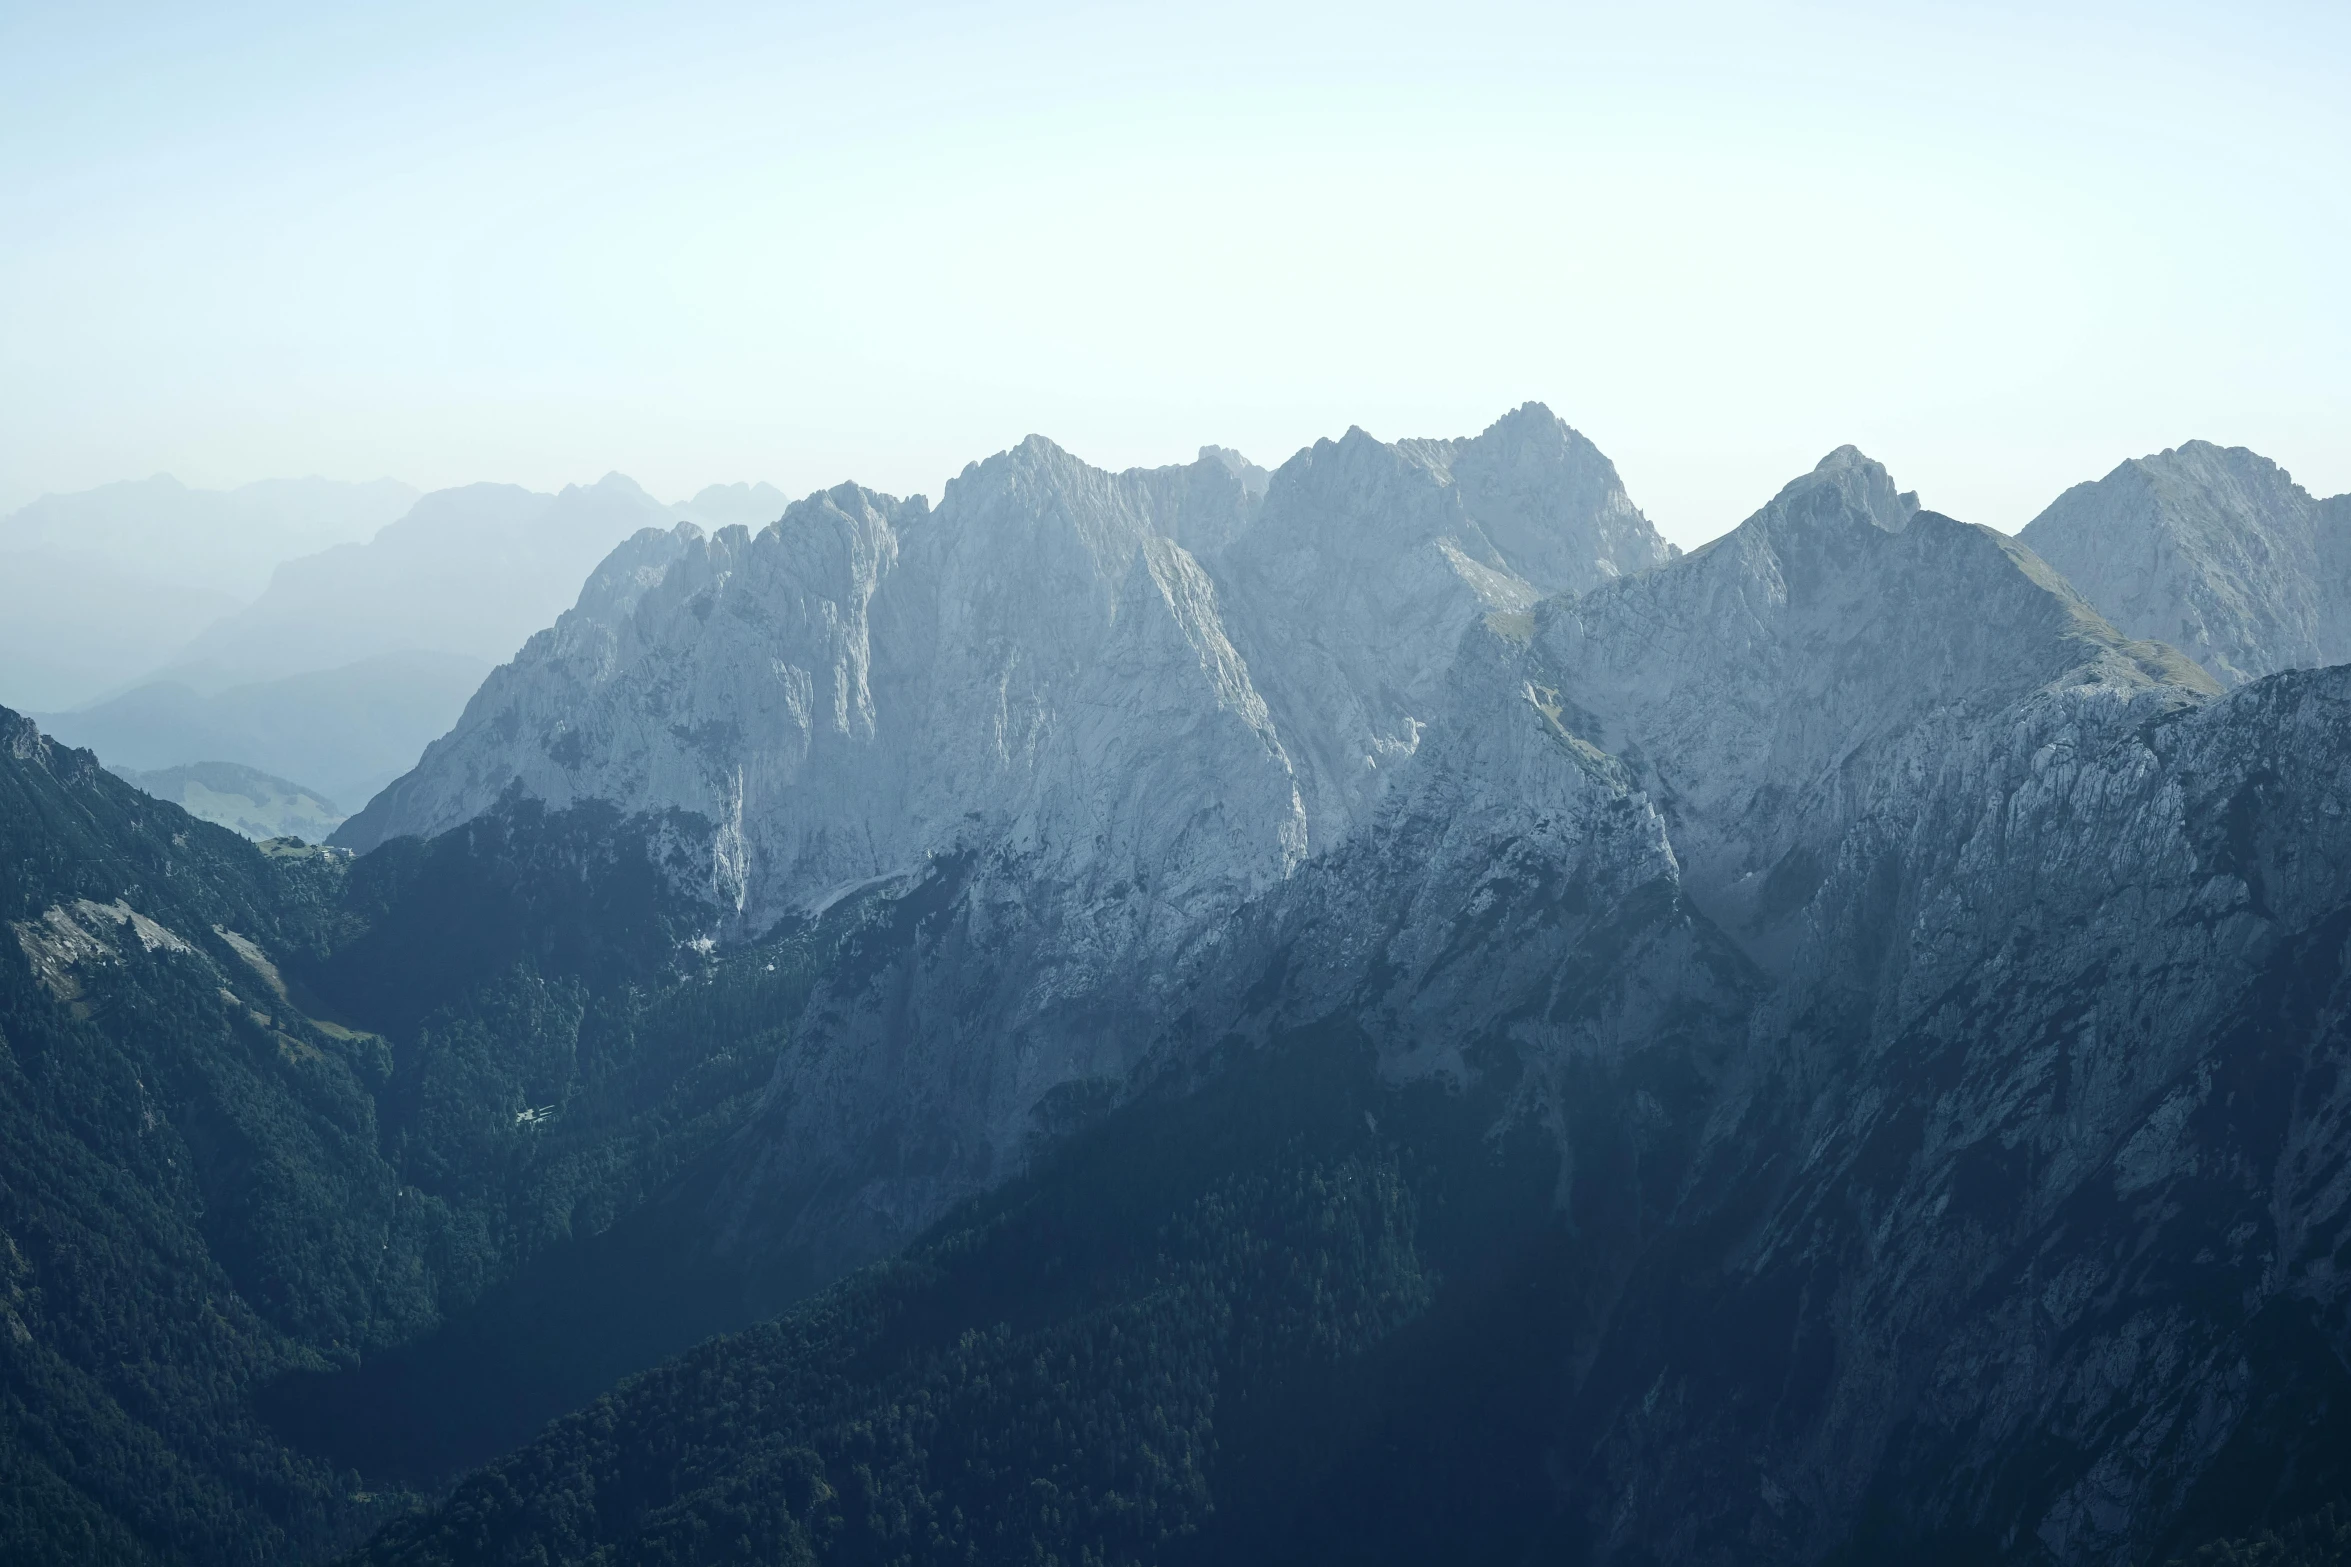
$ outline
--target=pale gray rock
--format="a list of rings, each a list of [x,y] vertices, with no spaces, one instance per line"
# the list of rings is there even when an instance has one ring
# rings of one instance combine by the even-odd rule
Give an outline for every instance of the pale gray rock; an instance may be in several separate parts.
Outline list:
[[[1928,1538],[1986,1537],[2021,1560],[2135,1564],[2163,1541],[2198,1482],[2283,1390],[2251,1355],[2256,1316],[2347,1314],[2332,1252],[2351,1227],[2338,1153],[2347,1113],[2324,1053],[2351,885],[2351,696],[2341,671],[2273,677],[2228,696],[2169,648],[2125,639],[2024,548],[1925,511],[1884,522],[1879,471],[1848,451],[1707,550],[1631,583],[1542,605],[1524,624],[1546,711],[1651,794],[1688,894],[1770,968],[1721,1072],[1669,1242],[1628,1289],[1579,1388],[1569,1471],[1583,1474],[1599,1554],[1693,1562],[1814,1561],[1845,1545],[1875,1496],[1905,1499],[1887,1554]],[[1693,1276],[1687,1236],[1722,1248]],[[1416,1020],[1400,1037],[1441,1040],[1442,1024]],[[2231,1282],[2191,1289],[2198,1267]]]
[[[2072,487],[2023,530],[2019,539],[2067,577],[2104,615],[2129,633],[2176,646],[2231,686],[2287,668],[2316,667],[2351,660],[2351,553],[2342,546],[2342,497],[2317,502],[2274,463],[2250,451],[2194,441],[2122,464],[2101,480]]]
[[[2172,649],[2123,637],[2027,549],[1902,501],[1881,468],[1845,449],[1710,549],[1635,579],[1473,626],[1421,747],[1359,834],[1248,912],[1245,962],[1210,978],[1172,1050],[1341,1019],[1381,1041],[1389,1070],[1475,1080],[1500,1043],[1524,1069],[1513,1105],[1555,1129],[1566,1157],[1562,1210],[1630,1203],[1660,1237],[1598,1327],[1555,1463],[1584,1501],[1600,1559],[1813,1562],[1848,1544],[1875,1496],[1904,1499],[1885,1552],[1952,1535],[1993,1539],[2021,1561],[2146,1561],[2211,1466],[2281,1391],[2247,1355],[2257,1314],[2351,1309],[2332,1262],[2351,1217],[2338,1151],[2351,1111],[2321,1055],[2304,1108],[2249,1110],[2291,1033],[2249,1056],[2245,1027],[2313,931],[2338,948],[2351,900],[2351,694],[2340,671],[2267,680],[2230,696]],[[1676,1194],[1664,1213],[1617,1189],[1588,1198],[1584,1168],[1645,1169]],[[1769,966],[1743,972],[1699,907]],[[2229,1270],[2225,1289],[2187,1288],[2193,1266]],[[2284,1215],[2267,1206],[2271,1180],[2302,1193]],[[1590,1269],[1623,1265],[1595,1238]],[[2080,1454],[2050,1470],[2052,1439]]]
[[[1701,1056],[1736,1029],[1763,978],[1689,901],[1666,818],[1634,770],[1569,728],[1557,696],[1565,674],[1515,617],[1497,615],[1467,631],[1421,745],[1361,830],[1242,914],[1236,938],[1186,994],[1185,1018],[1161,1037],[1159,1064],[1181,1067],[1181,1058],[1237,1037],[1264,1041],[1338,1017],[1376,1044],[1390,1075],[1474,1078],[1473,1052],[1503,1046],[1533,1070],[1521,1085],[1518,1112],[1562,1126],[1579,1112],[1564,1085],[1579,1072],[1615,1070],[1642,1053],[1691,1048],[1693,1013],[1703,1018]]]
[[[1471,440],[1381,443],[1359,429],[1298,454],[1272,476],[1260,518],[1213,561],[1240,647],[1296,763],[1314,837],[1331,842],[1365,820],[1391,774],[1414,754],[1464,633],[1490,613],[1523,613],[1548,594],[1580,592],[1663,563],[1675,553],[1632,505],[1607,458],[1540,405],[1528,404]]]
[[[35,977],[59,1000],[72,1002],[82,990],[78,971],[120,962],[132,939],[140,951],[196,956],[196,949],[178,935],[120,899],[104,904],[82,898],[49,907],[38,919],[10,923]]]
[[[1523,677],[1503,678],[1520,645],[1486,628],[1488,616],[1524,611],[1541,592],[1485,534],[1446,467],[1467,446],[1483,454],[1532,449],[1531,468],[1586,487],[1558,506],[1499,485],[1527,542],[1544,537],[1529,517],[1579,529],[1591,548],[1617,548],[1592,517],[1638,520],[1604,463],[1547,414],[1519,416],[1479,442],[1387,447],[1360,432],[1316,446],[1270,477],[1261,507],[1216,487],[1219,463],[1117,478],[1157,498],[1146,510],[1161,537],[1206,514],[1237,533],[1196,568],[1188,551],[1154,539],[1144,552],[1194,584],[1148,598],[1195,604],[1162,655],[1100,666],[1081,710],[1098,714],[1104,737],[1068,777],[1065,813],[1087,794],[1149,798],[1140,821],[1195,819],[1190,833],[1111,836],[1108,867],[1054,855],[1058,834],[1024,820],[958,841],[963,852],[901,882],[841,973],[820,989],[718,1210],[730,1248],[789,1260],[801,1284],[903,1241],[954,1201],[1016,1172],[1034,1148],[1184,1053],[1166,1020],[1184,1013],[1206,1028],[1235,974],[1272,945],[1360,954],[1369,911],[1403,908],[1405,923],[1389,933],[1383,1006],[1437,1005],[1445,939],[1418,923],[1457,895],[1483,895],[1453,936],[1490,925],[1527,933],[1508,981],[1475,967],[1446,973],[1466,988],[1460,1024],[1552,1005],[1531,998],[1594,931],[1654,955],[1603,1021],[1550,1029],[1561,1061],[1607,1054],[1606,1040],[1677,1037],[1652,1026],[1692,947],[1712,949],[1674,893],[1661,827],[1615,765],[1557,732]],[[997,562],[1051,558],[1030,521],[1091,490],[1101,519],[1120,509],[1091,470],[1060,492],[997,489],[986,548]],[[1501,745],[1491,765],[1517,785],[1411,766],[1424,732],[1443,734],[1448,755]],[[1590,582],[1667,556],[1643,522],[1630,547],[1581,572]],[[1212,751],[1190,750],[1204,713],[1246,715],[1249,727]],[[1581,874],[1592,895],[1572,918],[1542,898]],[[1303,982],[1298,1007],[1359,990],[1360,978]],[[1411,896],[1365,883],[1397,866],[1425,878]],[[1161,670],[1209,668],[1210,706]],[[1100,594],[1095,573],[1067,573],[1064,602]],[[1349,843],[1384,820],[1380,846],[1351,853]],[[1360,974],[1344,962],[1303,964],[1302,973]],[[986,711],[994,685],[952,705]],[[1321,756],[1346,758],[1350,775],[1334,782]],[[1662,889],[1635,914],[1616,920],[1643,889]],[[1291,882],[1333,853],[1357,870],[1328,866]],[[1138,709],[1137,692],[1156,690],[1162,707]],[[1456,1030],[1419,1067],[1461,1044]],[[956,626],[944,604],[925,623]],[[1116,536],[1099,520],[1079,538]]]
[[[2289,1474],[2262,1425],[2351,1339],[2351,1073],[2351,669],[2223,683],[2161,640],[2133,640],[2028,545],[1929,511],[1858,450],[1839,448],[1720,541],[1678,559],[1641,524],[1602,458],[1540,410],[1520,410],[1472,442],[1323,441],[1267,477],[1216,450],[1185,467],[1108,475],[1037,439],[964,471],[935,510],[844,485],[761,528],[639,532],[345,839],[447,830],[519,796],[694,823],[697,886],[721,938],[809,919],[834,955],[700,1218],[781,1299],[891,1248],[1123,1098],[1212,1070],[1221,1052],[1344,1033],[1393,1078],[1493,1094],[1503,1133],[1540,1126],[1560,1153],[1557,1240],[1576,1280],[1545,1469],[1599,1561],[1818,1563],[1841,1549],[1892,1561],[1957,1538],[2018,1561],[2124,1567],[2154,1556],[2215,1472]],[[2313,570],[2351,550],[2337,503],[2312,503]]]
[[[456,729],[341,835],[356,848],[405,832],[438,832],[491,807],[512,787],[557,806],[594,798],[638,813],[687,812],[711,824],[711,894],[751,929],[822,904],[840,888],[920,868],[928,858],[978,844],[1027,857],[1078,887],[1128,884],[1147,872],[1162,910],[1200,909],[1279,876],[1305,847],[1289,765],[1217,615],[1215,587],[1196,560],[1162,530],[1242,510],[1247,490],[1220,461],[1172,472],[1106,475],[1035,438],[953,480],[939,511],[846,486],[797,504],[756,536],[739,529],[640,535],[598,569],[575,608],[486,684]]]
[[[1254,760],[1168,785],[1171,800],[1259,790],[1272,834],[1235,826],[1261,805],[1211,811],[1252,846],[1212,881],[1255,887],[1308,851],[1296,811],[1336,836],[1374,793],[1379,762],[1408,756],[1464,630],[1481,615],[1640,570],[1672,553],[1625,498],[1608,461],[1547,412],[1530,404],[1475,440],[1384,446],[1361,433],[1315,448],[1274,476],[1217,447],[1185,467],[1103,474],[1036,438],[954,480],[937,512],[846,486],[800,503],[762,531],[634,540],[596,572],[573,610],[492,680],[444,744],[343,835],[356,848],[402,833],[435,833],[491,807],[510,786],[559,806],[581,798],[706,817],[740,861],[742,911],[761,920],[972,841],[1067,853],[1100,841],[1129,862],[1135,823],[1100,821],[1112,747],[1190,733],[1194,713]]]
[[[2131,644],[2029,553],[1994,532],[1920,510],[1877,463],[1844,446],[1732,532],[1667,568],[1542,606],[1528,625],[1562,679],[1557,696],[1575,729],[1631,765],[1665,810],[1691,895],[1761,960],[1784,958],[1795,915],[1828,873],[1837,837],[1889,775],[1901,786],[1934,757],[2024,695],[2055,684],[2216,691],[2195,667],[2156,644]]]
[[[2317,503],[2316,550],[2317,568],[2320,582],[2338,585],[2329,602],[2329,612],[2321,624],[2319,639],[2321,648],[2336,656],[2328,662],[2351,660],[2351,494],[2333,496]]]
[[[2274,676],[2219,701],[2074,683],[2033,692],[1856,816],[1808,909],[1793,978],[1759,1006],[1706,1138],[1684,1222],[1743,1213],[1715,1281],[1637,1288],[1622,1323],[1626,1359],[1586,1390],[1595,1422],[1593,1492],[1632,1498],[1600,1526],[1612,1548],[1691,1562],[1813,1561],[1846,1540],[1873,1496],[1901,1496],[1904,1516],[1883,1550],[1953,1534],[1995,1540],[2013,1560],[2126,1564],[2149,1560],[2215,1463],[2291,1390],[2261,1359],[2265,1322],[2342,1321],[2346,1302],[2332,1254],[2351,1229],[2339,1158],[2347,1114],[2337,1071],[2343,922],[2351,907],[2346,671]],[[1679,1318],[1669,1350],[1629,1351],[1660,1340],[1648,1313]],[[1702,1347],[1734,1335],[1746,1348],[1734,1363]]]

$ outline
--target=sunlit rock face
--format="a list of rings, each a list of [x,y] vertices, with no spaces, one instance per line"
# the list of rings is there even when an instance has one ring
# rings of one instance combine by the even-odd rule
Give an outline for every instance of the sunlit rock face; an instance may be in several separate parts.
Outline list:
[[[1151,527],[1157,485],[1092,470],[1038,439],[959,477],[939,511],[847,486],[800,502],[765,530],[644,532],[600,567],[575,609],[488,682],[457,728],[349,834],[360,845],[404,831],[438,832],[491,806],[511,787],[558,805],[597,798],[633,811],[694,813],[711,824],[710,894],[753,928],[868,879],[917,870],[927,855],[977,843],[1010,848],[1083,878],[1148,867],[1170,886],[1247,885],[1282,870],[1304,848],[1286,760],[1217,617],[1213,586],[1191,554]],[[1248,497],[1223,464],[1207,460],[1186,473],[1237,509]]]
[[[2171,643],[2231,687],[2273,672],[2351,661],[2351,497],[2315,500],[2275,463],[2248,450],[2195,441],[2122,464],[2103,479],[2068,489],[2018,537],[2064,575],[2108,618],[2131,635]]]
[[[696,813],[713,824],[712,893],[754,927],[957,848],[1005,849],[1080,881],[1148,879],[1161,903],[1212,910],[1277,880],[1360,818],[1388,767],[1411,755],[1464,631],[1481,617],[1652,566],[1673,553],[1631,505],[1606,458],[1547,412],[1530,404],[1473,441],[1383,444],[1358,431],[1303,453],[1273,476],[1215,449],[1185,467],[1105,474],[1038,437],[963,472],[936,509],[847,486],[806,499],[762,531],[646,530],[599,566],[574,609],[487,683],[456,729],[342,833],[352,847],[445,830],[517,789],[554,804],[598,798],[634,811]]]
[[[573,610],[488,680],[456,729],[340,833],[352,848],[455,826],[517,791],[557,806],[588,799],[706,827],[693,871],[723,936],[918,886],[936,908],[919,941],[878,956],[861,981],[819,994],[801,1057],[778,1077],[775,1131],[749,1163],[741,1223],[786,1230],[789,1245],[851,1260],[927,1221],[945,1203],[1018,1167],[1047,1099],[1073,1084],[1122,1082],[1179,994],[1225,964],[1236,914],[1363,829],[1430,731],[1452,718],[1456,662],[1493,616],[1524,616],[1546,595],[1612,582],[1673,558],[1595,447],[1532,404],[1473,440],[1384,444],[1358,430],[1305,451],[1271,475],[1220,449],[1182,467],[1106,474],[1038,437],[962,472],[935,508],[846,486],[798,502],[766,529],[643,531],[601,565]],[[885,1152],[844,1163],[845,1146]]]
[[[1996,533],[1923,510],[1878,465],[1847,446],[1730,533],[1669,568],[1542,607],[1533,634],[1560,673],[1559,697],[1599,746],[1633,765],[1666,812],[1691,891],[1729,932],[1770,963],[1785,959],[1810,896],[1832,869],[1839,841],[1857,817],[1916,793],[1997,716],[2044,691],[2081,687],[2103,702],[2182,702],[2216,689],[2195,667],[2166,648],[2129,642],[2032,556]]]

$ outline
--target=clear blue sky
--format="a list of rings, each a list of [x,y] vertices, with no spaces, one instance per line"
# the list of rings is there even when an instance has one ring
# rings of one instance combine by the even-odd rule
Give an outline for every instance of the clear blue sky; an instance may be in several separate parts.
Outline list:
[[[2323,493],[2351,485],[2351,5],[539,6],[63,6],[0,0],[0,503],[162,470],[208,485],[282,474],[555,484],[621,468],[666,497],[738,477],[804,490],[844,478],[929,494],[962,463],[1039,430],[1104,465],[1180,460],[1211,440],[1269,461],[1355,422],[1382,436],[1467,433],[1524,398],[1545,400],[1617,458],[1638,501],[1685,544],[1716,534],[1833,445],[1855,440],[1943,510],[2012,529],[2071,481],[2190,436],[2256,446]]]

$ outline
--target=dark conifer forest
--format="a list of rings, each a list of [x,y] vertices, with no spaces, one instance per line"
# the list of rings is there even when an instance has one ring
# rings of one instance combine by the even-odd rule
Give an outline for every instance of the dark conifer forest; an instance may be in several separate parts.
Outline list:
[[[0,769],[4,918],[59,935],[49,909],[110,949],[45,972],[14,950],[0,966],[0,1228],[7,1318],[0,1557],[13,1562],[318,1560],[611,1379],[734,1319],[655,1312],[589,1359],[540,1337],[543,1314],[515,1301],[517,1277],[585,1266],[594,1238],[615,1236],[737,1124],[769,1071],[806,957],[790,940],[710,961],[680,944],[648,879],[607,876],[593,861],[599,823],[524,809],[463,837],[366,859],[288,843],[253,844],[135,790],[13,717]],[[348,1411],[402,1355],[437,1352],[513,1312],[495,1354],[522,1353],[495,1388],[453,1368],[434,1386],[485,1427],[450,1420],[402,1374],[406,1409],[358,1419]]]

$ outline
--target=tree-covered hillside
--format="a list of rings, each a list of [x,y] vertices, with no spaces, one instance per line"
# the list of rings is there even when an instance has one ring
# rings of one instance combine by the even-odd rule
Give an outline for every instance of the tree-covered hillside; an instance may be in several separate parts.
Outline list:
[[[1335,1028],[1238,1061],[1199,1093],[1131,1106],[1051,1158],[1032,1176],[963,1209],[903,1257],[861,1271],[782,1317],[632,1381],[464,1485],[438,1515],[394,1526],[364,1554],[367,1562],[1155,1562],[1509,1559],[1546,1543],[1555,1524],[1547,1469],[1558,1401],[1611,1279],[1555,1207],[1558,1147],[1534,1128],[1490,1137],[1506,1080],[1466,1092],[1382,1086],[1363,1041]],[[1587,1213],[1592,1231],[1624,1216]]]
[[[396,1485],[437,1479],[433,1463],[393,1465],[393,1491],[358,1473],[302,1422],[320,1397],[469,1310],[535,1259],[608,1233],[742,1119],[759,1089],[806,976],[800,945],[707,956],[640,850],[590,814],[518,810],[428,846],[402,842],[365,862],[283,841],[258,846],[135,790],[11,713],[0,719],[0,1229],[0,1558],[12,1562],[286,1562],[333,1550],[404,1504]],[[608,1348],[623,1371],[678,1345],[662,1339]],[[564,1385],[539,1418],[585,1395]]]

